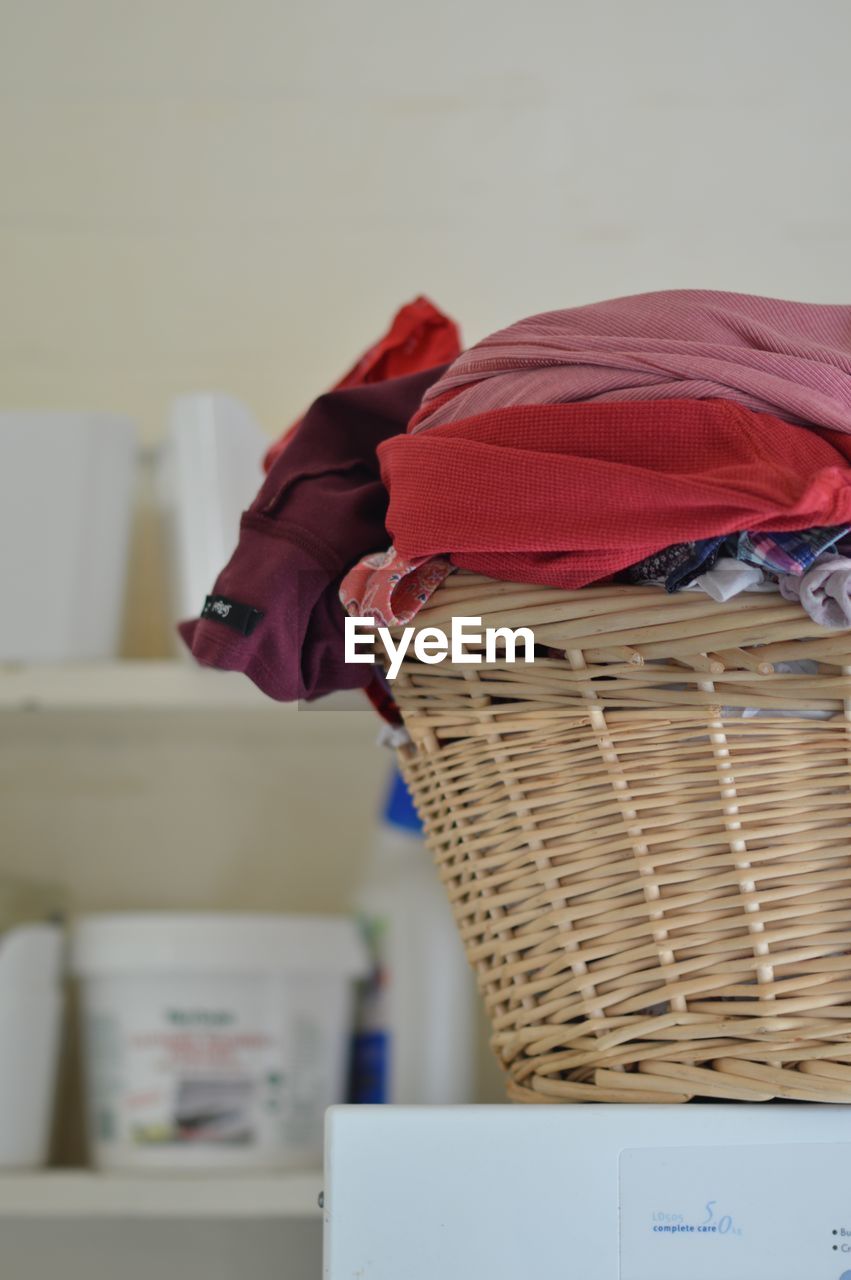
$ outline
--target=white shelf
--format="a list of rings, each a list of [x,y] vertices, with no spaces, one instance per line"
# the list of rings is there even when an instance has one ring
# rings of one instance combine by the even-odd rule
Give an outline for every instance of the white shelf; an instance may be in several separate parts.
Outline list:
[[[250,680],[241,673],[216,671],[191,665],[175,659],[58,665],[32,665],[0,664],[0,710],[152,710],[224,710],[263,711],[280,715],[315,714],[324,710],[368,710],[368,704],[360,692],[336,694],[311,707],[276,702],[262,694]]]
[[[222,1218],[320,1218],[318,1199],[322,1186],[321,1173],[303,1174],[232,1175],[222,1174],[181,1175],[167,1174],[102,1174],[79,1170],[0,1175],[0,1218],[167,1218],[171,1219]]]

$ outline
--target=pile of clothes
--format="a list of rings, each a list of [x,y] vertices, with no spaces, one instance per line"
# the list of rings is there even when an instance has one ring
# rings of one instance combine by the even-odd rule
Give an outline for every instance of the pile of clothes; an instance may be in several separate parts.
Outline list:
[[[373,669],[343,662],[344,611],[392,625],[408,622],[449,573],[460,567],[501,579],[572,589],[609,580],[658,584],[668,591],[701,590],[722,601],[743,590],[779,590],[823,626],[851,627],[851,308],[797,303],[721,292],[684,290],[641,295],[534,316],[500,331],[462,353],[455,325],[424,298],[402,309],[385,337],[270,450],[267,480],[243,520],[239,546],[217,581],[201,618],[182,625],[182,633],[199,662],[244,671],[270,696],[288,701],[368,684]]]

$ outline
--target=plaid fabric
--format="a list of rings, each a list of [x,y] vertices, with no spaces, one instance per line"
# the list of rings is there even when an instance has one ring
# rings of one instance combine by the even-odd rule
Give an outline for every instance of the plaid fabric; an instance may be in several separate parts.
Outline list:
[[[848,534],[850,526],[836,526],[828,528],[816,528],[799,532],[773,533],[739,533],[738,538],[727,540],[736,548],[728,552],[735,558],[777,574],[802,575],[820,556]]]
[[[674,592],[681,589],[712,568],[721,555],[754,565],[773,575],[802,575],[827,551],[851,532],[851,526],[843,525],[793,532],[762,533],[743,532],[724,538],[712,538],[673,545],[641,561],[627,570],[625,578],[635,584],[664,581],[667,592]]]

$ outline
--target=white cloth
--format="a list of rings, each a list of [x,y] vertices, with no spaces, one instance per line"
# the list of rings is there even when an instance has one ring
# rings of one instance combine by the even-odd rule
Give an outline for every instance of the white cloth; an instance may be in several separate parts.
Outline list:
[[[697,578],[692,585],[706,592],[711,598],[720,603],[725,602],[744,591],[778,591],[777,584],[768,579],[761,569],[730,557],[720,557],[711,570]]]
[[[777,582],[765,574],[759,567],[750,565],[731,557],[720,557],[711,570],[699,576],[681,590],[689,592],[702,591],[717,602],[722,603],[745,591],[760,592],[777,592],[779,588]],[[661,578],[642,583],[646,585],[665,586],[665,579]]]

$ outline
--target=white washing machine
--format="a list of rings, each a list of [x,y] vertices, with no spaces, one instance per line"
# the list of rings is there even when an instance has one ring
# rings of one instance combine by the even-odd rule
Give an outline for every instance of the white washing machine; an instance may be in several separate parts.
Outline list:
[[[324,1273],[326,1280],[629,1280],[851,1280],[851,1108],[810,1105],[691,1105],[683,1106],[488,1106],[445,1108],[341,1107],[329,1111],[326,1126]]]

